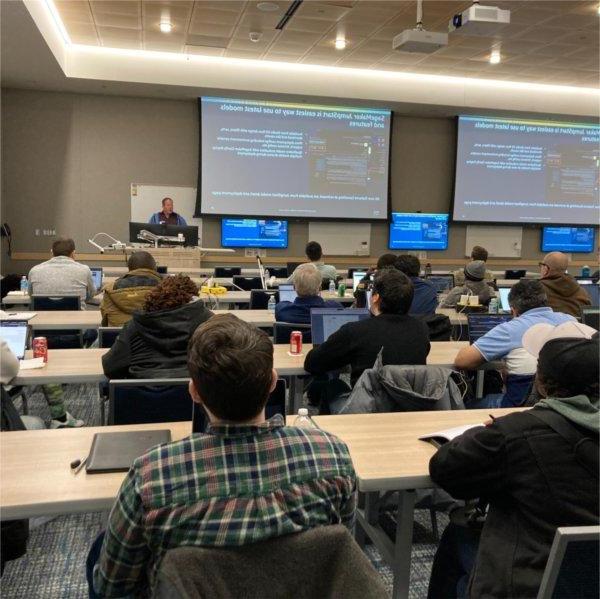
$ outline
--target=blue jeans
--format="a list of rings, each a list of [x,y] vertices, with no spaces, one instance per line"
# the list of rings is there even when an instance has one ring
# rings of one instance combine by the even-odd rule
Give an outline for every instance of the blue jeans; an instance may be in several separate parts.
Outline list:
[[[98,563],[105,534],[104,530],[98,536],[90,548],[86,562],[86,575],[89,591],[89,599],[102,599],[94,590],[93,583],[93,573],[95,565]]]

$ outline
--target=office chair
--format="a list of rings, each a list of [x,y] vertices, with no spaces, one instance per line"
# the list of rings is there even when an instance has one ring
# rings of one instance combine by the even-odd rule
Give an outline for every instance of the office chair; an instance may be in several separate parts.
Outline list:
[[[233,275],[233,284],[238,287],[246,291],[257,290],[262,290],[262,282],[260,277],[247,277],[239,275]]]
[[[31,296],[31,309],[34,311],[68,311],[81,309],[81,298],[77,295],[51,295],[53,296],[35,294]],[[76,329],[44,330],[44,335],[47,339],[49,349],[77,349],[83,347],[83,331]]]
[[[124,424],[160,423],[176,421],[188,421],[192,419],[192,409],[193,403],[188,391],[189,379],[177,378],[179,379],[153,379],[113,380],[109,381],[109,425]]]
[[[230,278],[237,275],[241,275],[241,267],[215,267],[214,272],[214,276],[218,278]]]
[[[249,310],[263,310],[268,308],[268,302],[271,296],[275,295],[275,301],[279,303],[279,294],[277,291],[267,292],[261,289],[252,289],[250,292],[250,297]]]
[[[526,270],[524,269],[510,269],[505,271],[505,274],[504,278],[507,279],[520,279],[526,277]]]
[[[580,526],[576,527],[559,527],[556,531],[538,593],[537,599],[596,599],[600,594],[599,576],[600,540],[600,526]]]
[[[312,339],[311,324],[301,324],[281,322],[275,322],[273,326],[273,339],[275,344],[289,344],[292,331],[298,330],[302,332],[302,339],[303,343],[311,343]]]
[[[265,269],[269,271],[269,275],[271,276],[275,276],[277,278],[286,278],[289,276],[287,267],[280,267],[266,266]]]
[[[111,348],[122,330],[122,327],[98,327],[99,343],[99,348]]]

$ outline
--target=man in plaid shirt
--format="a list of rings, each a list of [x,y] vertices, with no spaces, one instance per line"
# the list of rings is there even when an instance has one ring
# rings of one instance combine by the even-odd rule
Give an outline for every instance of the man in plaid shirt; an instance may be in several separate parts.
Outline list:
[[[190,395],[206,410],[210,423],[207,434],[198,434],[153,448],[134,462],[123,484],[111,513],[103,541],[100,536],[88,557],[88,566],[93,565],[101,542],[101,551],[94,570],[90,597],[149,596],[162,558],[167,550],[181,546],[239,546],[305,530],[317,526],[341,523],[351,527],[354,519],[356,487],[354,470],[346,445],[334,436],[320,430],[286,427],[280,415],[265,421],[265,404],[278,379],[273,364],[273,346],[267,335],[230,314],[212,318],[196,329],[189,346]]]

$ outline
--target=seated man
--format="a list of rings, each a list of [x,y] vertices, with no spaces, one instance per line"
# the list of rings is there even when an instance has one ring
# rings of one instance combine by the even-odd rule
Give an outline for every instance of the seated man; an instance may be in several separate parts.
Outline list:
[[[335,280],[337,276],[337,272],[334,266],[326,264],[322,261],[322,255],[323,255],[321,246],[318,242],[312,241],[306,245],[305,252],[307,257],[310,261],[319,271],[322,277],[322,279]],[[287,280],[287,282],[293,282],[297,269],[297,267]]]
[[[502,399],[501,408],[521,405],[526,398],[525,394],[529,388],[537,367],[537,360],[522,347],[521,340],[525,332],[532,326],[538,323],[547,323],[554,326],[576,319],[566,314],[555,312],[549,307],[545,291],[539,280],[522,280],[515,284],[509,292],[508,299],[514,318],[497,326],[481,337],[471,346],[461,349],[456,356],[454,364],[460,370],[475,370],[485,362],[504,359],[508,376],[506,382],[506,393]]]
[[[306,530],[313,527],[340,523],[351,527],[354,519],[356,480],[346,444],[322,430],[288,427],[279,414],[265,421],[265,405],[277,382],[277,373],[273,368],[273,345],[265,333],[231,314],[214,316],[195,331],[189,346],[188,363],[191,380],[189,387],[193,400],[204,408],[210,422],[208,431],[153,448],[134,462],[123,484],[109,518],[104,540],[98,539],[92,548],[88,561],[88,581],[95,563],[93,596],[111,597],[150,594],[158,566],[166,551],[180,546],[235,547]]]
[[[410,315],[430,315],[435,313],[438,306],[438,299],[436,289],[430,282],[425,279],[420,278],[421,263],[417,257],[410,255],[401,255],[396,258],[395,268],[407,275],[410,279],[414,288],[414,294],[412,303],[409,312]]]
[[[456,285],[448,294],[442,305],[443,308],[451,308],[456,307],[460,299],[461,295],[474,295],[478,296],[479,302],[481,304],[487,305],[494,294],[493,290],[484,280],[486,270],[484,261],[472,261],[465,266],[464,270],[465,282],[461,285]]]
[[[73,239],[62,238],[55,241],[52,246],[52,258],[35,266],[30,270],[28,280],[30,294],[45,295],[79,295],[81,299],[81,307],[85,310],[85,302],[92,299],[99,290],[95,289],[90,268],[88,266],[75,261],[75,244]]]
[[[306,356],[304,367],[308,373],[319,375],[351,365],[351,385],[355,383],[364,370],[373,366],[379,352],[383,347],[383,364],[408,365],[425,364],[430,348],[427,325],[407,314],[413,299],[413,286],[407,276],[393,268],[385,268],[375,274],[373,285],[370,309],[373,317],[362,321],[345,324],[321,345],[311,350]],[[341,381],[336,381],[336,395],[344,391],[340,387]]]
[[[292,302],[286,301],[280,302],[276,305],[275,312],[275,320],[279,322],[306,324],[310,324],[311,320],[310,314],[311,308],[343,308],[341,304],[333,300],[324,300],[321,296],[321,275],[314,264],[302,264],[297,267],[294,273],[294,277],[293,282],[297,295],[296,299]]]
[[[212,316],[212,312],[205,307],[203,300],[198,299],[199,289],[189,277],[180,274],[165,278],[146,295],[142,311],[134,313],[131,320],[126,323],[110,350],[102,356],[103,371],[109,379],[126,378],[172,378],[187,377],[187,349],[189,340],[197,327]]]
[[[568,259],[566,255],[560,252],[551,252],[545,256],[542,262],[540,262],[541,282],[545,288],[548,299],[548,305],[557,312],[562,312],[577,317],[581,316],[581,307],[591,305],[591,299],[589,295],[573,277],[566,273],[568,266]]]
[[[146,296],[162,279],[157,270],[156,263],[152,255],[145,251],[136,251],[129,258],[127,263],[129,272],[112,283],[104,286],[104,295],[100,306],[103,326],[118,327],[122,326],[131,319],[133,312],[142,309]]]
[[[471,261],[481,261],[486,263],[488,259],[488,251],[481,246],[475,246],[472,248],[471,257]],[[460,269],[453,272],[455,286],[463,285],[465,282],[465,278],[464,269]],[[486,269],[484,276],[484,282],[491,282],[494,280],[494,276],[492,272]]]
[[[557,526],[599,525],[598,443],[600,424],[598,405],[599,385],[599,348],[597,331],[573,321],[555,327],[542,323],[535,325],[525,333],[521,344],[535,356],[539,354],[535,385],[543,399],[533,409],[508,415],[469,430],[441,447],[430,461],[430,474],[433,481],[456,498],[468,500],[479,498],[490,507],[480,534],[476,528],[451,523],[444,532],[433,565],[428,595],[430,599],[446,599],[463,595],[467,578],[471,575],[467,597],[503,597],[536,598]]]

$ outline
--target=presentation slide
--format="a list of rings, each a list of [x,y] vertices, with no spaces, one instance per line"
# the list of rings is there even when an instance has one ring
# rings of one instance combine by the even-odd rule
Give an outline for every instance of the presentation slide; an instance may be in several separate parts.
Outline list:
[[[570,123],[547,121],[459,116],[453,219],[457,221],[521,223],[578,224],[597,223],[600,215],[599,202],[600,126],[593,124]]]
[[[587,253],[592,252],[594,248],[595,230],[593,227],[544,227],[542,235],[542,251],[547,252],[554,251]]]
[[[388,218],[388,177],[391,111],[387,110],[340,107],[205,97],[200,99],[201,147],[196,215],[246,216],[384,220]]]
[[[288,244],[288,234],[287,221],[283,220],[228,219],[222,219],[221,224],[221,245],[224,247],[247,247],[270,248],[287,248]]]
[[[402,213],[392,213],[389,231],[389,249],[418,250],[446,250],[448,245],[448,214]]]

